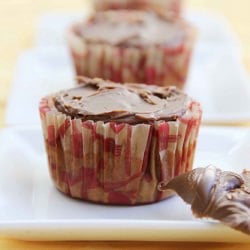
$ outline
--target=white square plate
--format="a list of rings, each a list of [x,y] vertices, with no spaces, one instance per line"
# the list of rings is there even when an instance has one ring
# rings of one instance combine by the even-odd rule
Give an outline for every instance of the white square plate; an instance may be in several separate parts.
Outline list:
[[[209,123],[231,122],[238,123],[250,121],[250,84],[248,76],[241,61],[239,46],[237,41],[232,34],[225,20],[209,13],[197,12],[188,12],[187,18],[197,27],[199,34],[192,59],[188,81],[186,85],[186,90],[188,94],[201,102],[203,109],[203,121]],[[85,15],[86,18],[86,13],[61,14],[53,12],[40,17],[37,27],[37,33],[35,41],[35,48],[21,54],[17,64],[14,80],[6,112],[6,120],[7,124],[39,124],[39,118],[37,110],[39,100],[44,96],[59,90],[74,86],[74,72],[69,52],[65,44],[65,35],[67,27],[75,20]]]
[[[250,237],[222,225],[214,221],[198,220],[193,217],[189,207],[176,196],[155,204],[136,206],[117,206],[99,205],[72,199],[57,191],[52,184],[47,169],[46,157],[40,127],[23,127],[11,127],[3,129],[0,134],[0,235],[8,237],[29,240],[126,240],[171,241],[206,241],[229,242],[250,242]],[[250,129],[215,127],[202,127],[200,134],[195,162],[194,166],[205,166],[209,164],[214,164],[224,169],[230,169],[239,172],[244,168],[249,167],[250,157]]]

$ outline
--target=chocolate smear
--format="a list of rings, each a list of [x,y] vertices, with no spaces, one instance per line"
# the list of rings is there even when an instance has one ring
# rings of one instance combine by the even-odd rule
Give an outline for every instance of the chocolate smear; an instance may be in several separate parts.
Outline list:
[[[159,184],[158,188],[160,191],[173,190],[187,203],[191,205],[192,213],[198,218],[203,218],[203,217],[215,219],[230,227],[240,231],[246,234],[250,235],[250,171],[244,170],[241,175],[228,171],[223,171],[213,166],[209,166],[205,168],[197,168],[174,178],[167,183],[163,182]]]

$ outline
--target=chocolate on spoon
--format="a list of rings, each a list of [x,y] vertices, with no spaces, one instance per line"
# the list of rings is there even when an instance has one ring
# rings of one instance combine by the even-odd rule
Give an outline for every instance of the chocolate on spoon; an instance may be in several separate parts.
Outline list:
[[[205,168],[198,168],[178,176],[167,183],[163,182],[159,184],[158,188],[161,192],[169,189],[173,190],[186,202],[191,205],[192,212],[197,218],[201,218],[205,217],[215,219],[230,227],[250,235],[250,171],[244,171],[241,175],[228,171],[223,171],[213,166],[209,166]]]

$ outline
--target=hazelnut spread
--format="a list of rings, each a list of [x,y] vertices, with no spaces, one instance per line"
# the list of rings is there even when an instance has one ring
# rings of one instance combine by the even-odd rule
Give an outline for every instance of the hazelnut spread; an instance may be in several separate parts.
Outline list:
[[[197,218],[207,217],[218,220],[231,227],[250,235],[250,171],[245,171],[240,175],[236,173],[228,171],[223,171],[213,166],[209,166],[205,168],[197,168],[189,172],[179,175],[166,184],[162,183],[158,186],[160,190],[173,190],[186,202],[191,205],[192,211]]]
[[[93,44],[97,43],[101,43],[120,46],[125,46],[140,47],[152,45],[159,45],[169,47],[176,47],[182,44],[187,34],[187,24],[180,20],[178,21],[169,21],[163,17],[152,12],[136,11],[127,11],[124,10],[120,11],[109,11],[97,13],[84,24],[80,26],[78,26],[76,31],[85,41]]]
[[[122,123],[123,122],[134,124],[142,122],[147,123],[153,122],[158,120],[171,121],[176,121],[178,117],[182,117],[187,111],[192,100],[185,94],[175,87],[161,87],[152,85],[136,84],[119,84],[97,78],[91,79],[84,77],[80,77],[81,82],[79,86],[68,90],[59,92],[52,97],[54,104],[56,110],[74,118],[79,118],[83,120],[92,120],[96,121],[100,120],[105,122],[114,121]]]

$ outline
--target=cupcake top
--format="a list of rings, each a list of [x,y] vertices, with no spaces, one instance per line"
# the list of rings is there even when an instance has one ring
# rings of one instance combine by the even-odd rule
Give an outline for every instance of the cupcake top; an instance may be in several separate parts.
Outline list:
[[[69,116],[72,118],[79,118],[85,121],[86,120],[102,121],[107,122],[113,121],[121,123],[124,122],[131,124],[142,123],[151,123],[157,120],[174,121],[185,114],[189,107],[192,99],[175,87],[161,87],[153,85],[135,84],[120,84],[102,80],[97,78],[91,79],[85,77],[81,77],[79,86],[71,89],[62,91],[52,96],[51,97],[52,104],[56,110]]]
[[[99,12],[93,15],[87,22],[80,26],[77,26],[76,31],[86,42],[107,44],[123,46],[130,46],[137,47],[153,45],[163,45],[167,47],[175,47],[182,43],[187,35],[187,24],[180,20],[172,22],[161,16],[152,12],[134,10],[132,11],[121,10],[117,11],[111,11]]]
[[[148,10],[153,11],[160,14],[165,17],[172,20],[177,18],[182,10],[182,0],[93,0],[94,6],[94,8],[98,11],[111,10],[128,9]]]

